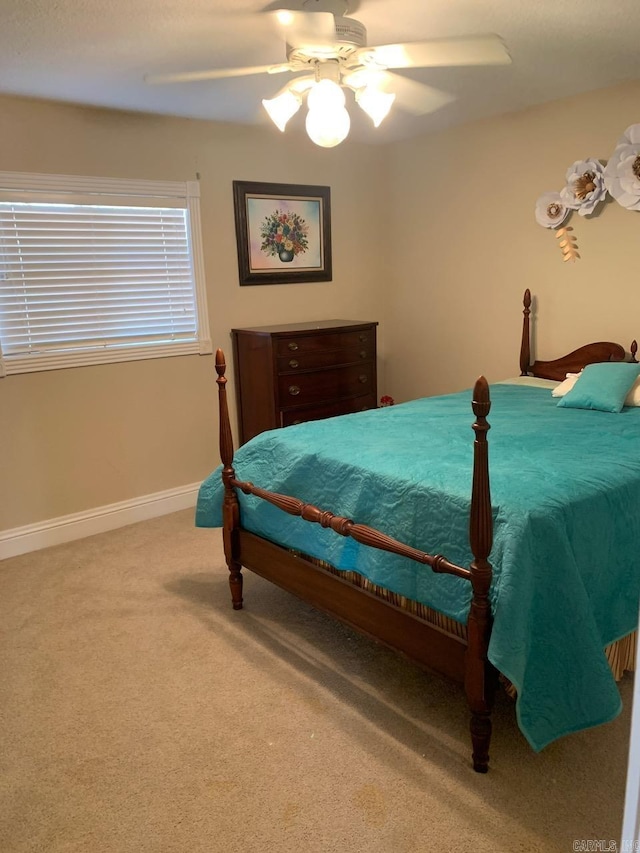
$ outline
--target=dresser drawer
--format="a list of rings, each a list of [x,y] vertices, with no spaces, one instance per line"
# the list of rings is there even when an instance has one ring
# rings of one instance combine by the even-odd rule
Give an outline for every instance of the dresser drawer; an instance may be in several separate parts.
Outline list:
[[[376,394],[368,394],[349,399],[316,405],[280,411],[280,423],[282,427],[345,414],[349,414],[375,408],[377,404]]]
[[[294,375],[283,375],[278,377],[278,403],[279,407],[334,400],[345,397],[356,396],[365,392],[374,391],[374,368],[372,362],[361,364],[302,373]]]
[[[374,347],[368,347],[365,343],[358,347],[338,350],[320,350],[313,352],[290,353],[286,356],[282,356],[277,359],[277,371],[280,375],[291,374],[311,369],[320,369],[328,367],[361,363],[367,361],[372,361],[374,357]]]
[[[278,338],[276,344],[276,356],[282,356],[323,351],[355,348],[364,345],[372,347],[375,341],[375,329],[362,329],[361,330],[309,335],[294,335]]]

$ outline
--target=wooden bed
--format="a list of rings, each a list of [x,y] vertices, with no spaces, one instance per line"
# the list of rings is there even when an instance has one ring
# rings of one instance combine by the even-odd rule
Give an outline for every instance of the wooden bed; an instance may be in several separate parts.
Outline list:
[[[469,428],[473,439],[473,463],[469,528],[469,541],[473,559],[469,565],[457,565],[441,555],[428,554],[395,540],[376,529],[335,514],[329,509],[313,506],[291,496],[276,493],[237,479],[234,468],[234,450],[226,395],[225,360],[221,349],[216,354],[217,383],[219,388],[220,442],[223,487],[223,540],[234,610],[243,608],[243,566],[355,628],[402,653],[426,668],[463,683],[471,713],[470,726],[473,768],[478,772],[488,772],[491,731],[491,712],[498,673],[486,657],[493,623],[489,594],[493,571],[489,560],[494,538],[489,473],[487,433],[490,427],[487,420],[491,406],[488,382],[481,376],[474,385],[472,405],[474,419]],[[314,560],[243,529],[237,491],[260,498],[287,513],[332,530],[359,543],[404,557],[429,567],[434,572],[454,575],[470,584],[472,592],[465,635],[421,617],[416,609],[398,605],[396,596],[383,597]],[[625,349],[617,343],[594,342],[553,361],[531,361],[529,327],[531,296],[529,290],[525,291],[520,364],[521,374],[561,381],[570,372],[576,372],[590,363],[625,360]],[[631,358],[635,361],[637,343],[631,346]]]

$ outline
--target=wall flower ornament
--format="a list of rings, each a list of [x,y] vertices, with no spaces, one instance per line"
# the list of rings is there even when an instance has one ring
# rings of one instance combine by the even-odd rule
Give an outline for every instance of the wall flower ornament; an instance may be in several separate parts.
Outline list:
[[[577,210],[579,215],[584,216],[591,214],[600,203],[606,198],[607,190],[605,184],[604,167],[598,160],[592,159],[575,161],[566,172],[566,184],[560,194],[564,205],[571,210]]]
[[[556,235],[565,261],[574,261],[580,257],[577,250],[576,237],[570,233],[574,230],[570,227],[560,227],[571,213],[571,208],[567,206],[561,194],[557,192],[546,192],[541,195],[536,203],[535,214],[537,222],[544,227],[550,229],[557,229]]]
[[[557,240],[565,261],[579,259],[577,241],[571,226],[564,224],[573,211],[584,217],[593,213],[598,205],[606,199],[608,192],[623,208],[640,211],[640,123],[629,126],[618,140],[614,152],[606,164],[594,158],[574,161],[565,174],[566,184],[560,193],[550,192],[543,193],[536,202],[535,215],[538,224],[548,229],[555,229]]]
[[[535,213],[536,219],[539,224],[546,228],[556,228],[562,224],[569,214],[569,209],[558,192],[546,192],[541,195],[536,202]]]
[[[622,207],[632,210],[640,210],[640,124],[635,124],[628,127],[618,142],[614,151],[605,168],[604,173],[605,184],[609,192]]]

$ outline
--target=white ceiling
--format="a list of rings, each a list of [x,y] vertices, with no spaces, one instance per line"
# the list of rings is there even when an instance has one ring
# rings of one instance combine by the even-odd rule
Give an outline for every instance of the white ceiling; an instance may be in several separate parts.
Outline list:
[[[108,107],[224,121],[271,124],[260,104],[263,97],[271,97],[283,86],[283,75],[262,75],[222,80],[150,86],[143,81],[144,74],[234,66],[278,64],[286,60],[284,44],[274,32],[268,15],[263,14],[267,0],[0,0],[0,92]],[[353,136],[367,142],[389,141],[640,78],[640,0],[366,0],[350,0],[350,14],[366,25],[370,45],[497,32],[506,41],[514,64],[495,67],[414,69],[397,72],[455,95],[457,100],[430,115],[415,117],[395,108],[377,131],[361,111],[352,107]],[[268,6],[301,9],[303,0],[283,0]],[[290,127],[303,128],[302,110],[290,123]]]

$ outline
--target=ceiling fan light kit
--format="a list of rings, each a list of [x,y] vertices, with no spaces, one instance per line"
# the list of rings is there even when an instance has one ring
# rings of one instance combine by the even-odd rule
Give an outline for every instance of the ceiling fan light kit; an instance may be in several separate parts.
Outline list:
[[[298,112],[306,94],[308,109],[305,125],[311,141],[323,147],[334,147],[348,136],[351,121],[346,105],[344,89],[354,92],[356,104],[371,118],[375,128],[379,126],[394,104],[418,116],[430,113],[453,100],[451,95],[389,70],[397,68],[506,64],[511,61],[504,44],[497,35],[489,35],[367,47],[367,30],[358,20],[340,14],[348,9],[344,0],[305,0],[303,8],[327,11],[301,12],[283,9],[273,14],[286,41],[286,63],[271,66],[238,68],[146,76],[148,83],[186,82],[263,73],[272,74],[290,72],[298,75],[273,98],[262,100],[263,106],[279,130],[283,133],[289,120]]]
[[[333,37],[330,44],[306,42],[303,48],[287,45],[287,57],[290,63],[313,71],[313,77],[301,77],[294,81],[273,99],[264,99],[262,103],[273,122],[283,133],[288,121],[302,105],[302,95],[307,94],[308,113],[305,122],[307,134],[314,143],[322,147],[333,147],[341,143],[348,136],[351,122],[343,89],[348,88],[355,92],[357,104],[370,116],[376,128],[388,114],[396,95],[379,90],[375,77],[379,67],[362,69],[357,61],[353,67],[348,58],[366,45],[366,30],[360,22],[343,18],[335,18],[332,29]],[[280,23],[287,27],[294,19],[284,12],[278,15]],[[360,75],[352,73],[360,67]],[[304,19],[312,17],[309,13]]]
[[[346,101],[343,89],[348,88],[354,90],[356,103],[370,116],[376,128],[387,115],[396,97],[394,93],[383,92],[378,86],[376,75],[361,71],[345,75],[338,59],[333,58],[315,62],[313,78],[303,77],[294,81],[273,99],[264,99],[262,103],[273,122],[283,133],[288,121],[302,105],[302,94],[307,93],[308,113],[305,124],[308,135],[314,143],[322,147],[334,147],[347,137],[350,127],[350,118],[345,106]]]

